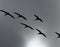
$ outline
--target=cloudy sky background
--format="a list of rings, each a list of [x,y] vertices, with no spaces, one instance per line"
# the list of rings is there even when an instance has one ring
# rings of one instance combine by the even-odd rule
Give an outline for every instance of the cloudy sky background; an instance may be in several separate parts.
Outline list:
[[[44,32],[48,37],[45,39],[50,42],[48,42],[50,45],[50,47],[59,47],[60,45],[60,39],[56,39],[57,35],[53,32],[60,32],[60,3],[59,5],[60,1],[58,0],[0,0],[0,9],[4,10],[9,12],[16,17],[18,17],[12,12],[17,12],[25,16],[28,20],[28,21],[23,20],[22,18],[16,19],[12,19],[12,18],[8,16],[4,16],[4,13],[0,12],[0,40],[1,38],[0,43],[0,47],[14,47],[18,46],[19,47],[19,44],[20,45],[20,47],[23,47],[21,45],[22,44],[23,46],[22,42],[21,44],[18,43],[20,43],[22,39],[24,43],[28,38],[28,40],[33,37],[34,37],[35,35],[36,37],[38,32],[35,30],[30,30],[29,28],[27,29],[22,28],[25,27],[20,24],[19,23],[21,23],[22,22],[27,24],[33,27],[34,29],[37,28],[41,30],[43,31],[41,32]],[[41,18],[44,22],[45,23],[38,22],[40,21],[34,21],[33,23],[34,18],[35,20],[34,14],[37,14],[40,18],[41,16]],[[43,36],[40,37],[45,38]],[[16,22],[20,22],[18,23]]]

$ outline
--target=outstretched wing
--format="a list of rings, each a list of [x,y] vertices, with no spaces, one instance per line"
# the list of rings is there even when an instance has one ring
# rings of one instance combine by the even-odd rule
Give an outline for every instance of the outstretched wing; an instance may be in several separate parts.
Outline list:
[[[37,29],[36,29],[40,34],[41,32],[41,31]]]
[[[20,14],[16,12],[14,12],[14,14],[18,15],[19,18]]]
[[[37,18],[35,19],[39,18],[36,14],[33,15]]]
[[[26,20],[28,19],[23,16],[22,17],[22,18]]]
[[[8,13],[6,11],[2,10],[0,10],[1,12]]]
[[[16,18],[10,14],[8,15],[12,18]]]
[[[56,34],[60,35],[59,33],[55,32]]]
[[[30,29],[35,30],[33,28],[29,26]]]
[[[41,34],[45,37],[47,36],[43,33]]]
[[[25,26],[26,29],[27,27],[29,26],[23,23],[19,23]]]
[[[42,23],[44,21],[40,18],[39,18]]]

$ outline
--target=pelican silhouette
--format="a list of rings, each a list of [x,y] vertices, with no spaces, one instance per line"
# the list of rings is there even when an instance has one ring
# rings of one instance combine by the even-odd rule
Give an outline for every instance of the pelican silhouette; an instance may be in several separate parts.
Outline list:
[[[34,20],[38,20],[43,23],[43,20],[40,18],[35,14],[33,15],[37,18]]]
[[[33,30],[34,30],[32,27],[27,25],[28,24],[20,23],[21,24],[25,26],[24,28],[29,28]]]
[[[59,36],[56,38],[60,38],[60,34],[56,32],[55,33]]]
[[[3,10],[0,10],[0,11],[5,13],[4,17],[5,16],[8,15],[12,18],[15,19],[15,17],[10,14],[10,13]]]
[[[45,37],[47,36],[39,30],[37,29],[36,29],[39,33],[37,34],[43,35]]]
[[[24,19],[25,20],[27,20],[27,18],[26,18],[22,15],[16,12],[13,13],[19,16],[17,17],[20,18],[20,17]]]

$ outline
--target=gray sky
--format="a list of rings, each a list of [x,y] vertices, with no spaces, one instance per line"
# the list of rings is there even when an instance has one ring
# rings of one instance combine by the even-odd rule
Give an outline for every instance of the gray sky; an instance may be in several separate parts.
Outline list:
[[[37,28],[41,30],[42,30],[42,32],[46,33],[47,37],[48,35],[47,40],[51,41],[48,43],[51,44],[51,43],[53,44],[49,46],[52,47],[59,47],[60,45],[60,41],[59,43],[60,39],[56,39],[57,35],[53,32],[57,32],[55,31],[60,32],[60,28],[59,30],[60,26],[60,21],[59,23],[60,19],[60,9],[59,11],[60,7],[60,5],[59,7],[60,3],[59,5],[60,1],[58,0],[0,0],[0,9],[2,9],[9,12],[16,17],[16,15],[12,12],[17,12],[25,16],[28,20],[29,21],[26,21],[21,18],[22,19],[17,19],[15,20],[8,16],[4,16],[3,17],[4,13],[0,12],[0,33],[1,31],[0,36],[0,40],[1,38],[0,45],[1,43],[0,47],[15,47],[16,42],[18,45],[19,39],[21,41],[23,39],[28,39],[29,37],[29,39],[33,37],[35,34],[36,36],[38,32],[35,30],[33,31],[29,29],[25,29],[22,27],[25,27],[19,24],[20,23],[21,23],[22,22],[27,24],[33,27],[34,29]],[[41,17],[44,22],[45,23],[42,23],[38,21],[33,22],[34,18],[35,20],[34,14],[36,14],[40,17]],[[17,23],[18,21],[19,23]]]

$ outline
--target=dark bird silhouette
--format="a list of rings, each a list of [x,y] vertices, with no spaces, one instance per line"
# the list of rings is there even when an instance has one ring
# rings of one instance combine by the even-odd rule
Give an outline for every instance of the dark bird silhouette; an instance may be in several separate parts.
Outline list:
[[[15,17],[10,14],[10,13],[3,10],[0,10],[0,11],[5,13],[4,17],[5,16],[8,15],[12,18],[14,19]]]
[[[20,18],[20,17],[24,19],[25,20],[27,20],[27,18],[26,18],[22,15],[16,12],[13,13],[19,16],[17,17]]]
[[[39,30],[37,29],[36,29],[39,33],[37,34],[40,34],[44,36],[45,37],[47,36]]]
[[[40,18],[35,14],[33,15],[37,18],[34,20],[38,20],[43,23],[43,20]]]
[[[29,28],[33,30],[34,30],[32,27],[27,25],[28,24],[20,23],[26,27],[23,28]]]
[[[55,33],[59,36],[56,38],[60,38],[60,34],[56,32]]]

